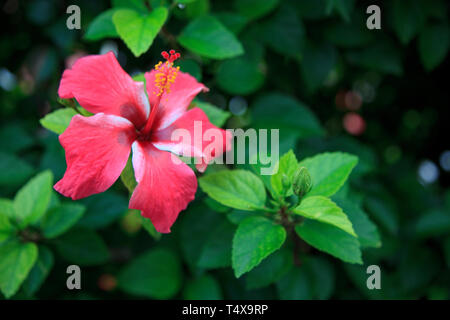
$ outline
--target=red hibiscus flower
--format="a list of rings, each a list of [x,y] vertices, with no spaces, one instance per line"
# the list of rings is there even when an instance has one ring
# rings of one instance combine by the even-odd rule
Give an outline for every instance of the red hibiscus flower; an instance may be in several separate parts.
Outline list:
[[[171,153],[184,156],[191,156],[201,160],[197,167],[201,172],[205,169],[210,160],[230,146],[231,134],[212,125],[203,111],[198,108],[187,109],[194,97],[202,91],[209,91],[206,87],[188,74],[179,71],[172,63],[180,56],[172,50],[161,54],[167,61],[158,63],[153,70],[145,74],[146,88],[142,82],[135,82],[120,66],[112,52],[102,55],[94,55],[81,58],[69,69],[63,73],[58,93],[62,99],[75,98],[81,106],[95,115],[87,117],[75,114],[66,130],[59,138],[61,145],[65,148],[67,167],[64,177],[53,187],[60,193],[75,200],[105,191],[118,179],[128,160],[131,150],[133,150],[132,161],[138,184],[130,198],[129,208],[140,210],[144,217],[150,218],[157,231],[167,233],[179,214],[194,198],[197,187],[196,176],[189,166],[180,161],[174,163]],[[174,131],[181,128],[195,136],[194,130],[200,123],[202,132],[212,129],[218,130],[221,139],[217,139],[213,152],[206,152],[202,142],[203,137],[198,137],[190,141],[171,139]]]

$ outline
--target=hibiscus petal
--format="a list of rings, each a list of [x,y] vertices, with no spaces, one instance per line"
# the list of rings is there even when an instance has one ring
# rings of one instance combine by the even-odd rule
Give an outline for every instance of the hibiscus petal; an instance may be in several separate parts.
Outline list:
[[[218,128],[211,123],[205,113],[198,108],[191,109],[166,128],[155,132],[153,138],[154,145],[160,149],[170,151],[179,155],[190,157],[200,158],[201,162],[196,166],[199,171],[203,172],[211,160],[230,150],[232,137],[231,132]]]
[[[93,113],[102,113],[120,116],[129,120],[134,123],[137,128],[142,127],[148,117],[150,109],[143,82],[134,82],[131,77],[123,70],[112,52],[102,55],[92,55],[81,58],[76,61],[72,68],[64,71],[58,92],[59,96],[64,99],[75,98],[80,104],[84,108]]]
[[[125,166],[131,150],[131,146],[136,137],[135,129],[132,123],[126,119],[111,115],[107,115],[100,113],[90,117],[84,117],[76,114],[72,119],[69,126],[64,133],[59,136],[60,143],[64,147],[66,154],[67,169],[63,178],[53,187],[60,193],[75,200],[97,193],[103,192],[107,189],[117,180]]]
[[[132,146],[133,152],[133,165],[135,172],[135,176],[138,184],[131,197],[129,208],[134,209],[141,210],[142,215],[150,219],[158,232],[165,233],[169,233],[172,225],[176,219],[180,211],[184,210],[190,201],[194,199],[197,186],[197,182],[195,174],[186,164],[182,162],[169,152],[161,151],[156,148],[149,142],[136,141]]]
[[[191,102],[198,93],[210,90],[189,74],[179,71],[174,82],[170,87],[170,92],[162,95],[160,103],[157,110],[158,113],[155,118],[154,125],[154,129],[162,129],[168,126],[181,116],[187,109]],[[158,98],[154,92],[158,92],[155,86],[155,78],[156,70],[151,70],[153,71],[145,73],[147,92],[149,97],[150,105],[153,107],[157,102]]]

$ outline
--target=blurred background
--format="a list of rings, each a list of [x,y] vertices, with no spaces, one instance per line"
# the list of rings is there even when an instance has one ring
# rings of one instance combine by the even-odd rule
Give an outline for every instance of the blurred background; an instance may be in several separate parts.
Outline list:
[[[365,266],[378,263],[383,271],[382,290],[367,290],[365,267],[346,264],[318,252],[309,253],[317,258],[307,276],[298,278],[293,289],[287,292],[279,282],[253,289],[246,277],[235,280],[226,257],[213,263],[201,262],[198,251],[208,237],[208,226],[223,222],[231,232],[235,226],[199,191],[195,201],[175,224],[171,234],[162,236],[144,224],[137,213],[128,210],[128,191],[120,180],[107,192],[77,202],[85,208],[83,217],[68,231],[55,239],[38,241],[51,258],[44,259],[43,275],[36,280],[28,279],[13,298],[61,299],[173,298],[342,299],[420,299],[449,299],[450,290],[450,174],[448,52],[450,40],[449,3],[444,0],[379,1],[323,0],[274,0],[106,1],[0,0],[3,25],[0,48],[0,198],[11,198],[35,174],[50,169],[56,182],[65,172],[64,152],[56,134],[42,127],[39,120],[47,114],[62,107],[57,100],[57,91],[62,72],[79,57],[113,51],[124,69],[136,77],[149,70],[161,59],[160,52],[174,48],[181,53],[180,68],[194,76],[212,90],[200,99],[222,109],[224,128],[251,127],[280,128],[281,152],[293,149],[299,159],[325,151],[344,151],[358,155],[360,161],[346,190],[348,198],[362,205],[379,228],[382,246],[364,250]],[[109,23],[109,29],[101,30],[92,25],[100,15],[107,20],[111,8],[130,7],[139,10],[143,4],[149,10],[161,5],[170,8],[169,17],[148,51],[136,58]],[[244,54],[218,59],[202,54],[183,40],[187,25],[205,15],[212,16],[243,45]],[[67,291],[65,267],[72,263],[82,265],[82,291]],[[368,30],[366,7],[376,3],[381,9],[381,30]],[[81,29],[68,30],[66,7],[75,3],[81,10]],[[142,290],[133,285],[148,272],[161,274],[153,289]],[[139,267],[135,259],[149,249],[159,250]],[[70,199],[59,197],[59,201],[70,203]]]

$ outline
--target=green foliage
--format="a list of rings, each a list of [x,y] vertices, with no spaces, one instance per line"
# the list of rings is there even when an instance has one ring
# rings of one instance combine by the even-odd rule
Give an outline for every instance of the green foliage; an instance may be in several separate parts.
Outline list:
[[[217,76],[218,85],[225,91],[231,94],[242,95],[247,95],[256,91],[263,85],[265,77],[260,61],[253,60],[243,57],[239,57],[232,59],[228,59],[221,63],[217,71]]]
[[[327,224],[312,220],[308,220],[295,228],[295,230],[300,237],[310,245],[320,250],[330,254],[348,263],[357,263],[362,264],[360,246],[357,238],[339,229]]]
[[[150,12],[148,15],[143,15],[133,10],[127,9],[120,9],[115,12],[114,13],[112,18],[118,34],[135,56],[138,57],[148,50],[153,41],[166,20],[168,15],[167,9],[163,7],[159,7]]]
[[[125,167],[120,176],[121,180],[130,193],[132,193],[137,185],[132,164],[132,157],[129,157],[129,158]]]
[[[334,202],[327,198],[322,196],[310,196],[302,201],[300,205],[293,209],[293,212],[297,214],[306,218],[318,221],[332,225],[350,234],[351,235],[356,236],[355,232],[353,228],[352,224],[345,213]]]
[[[46,279],[50,272],[54,264],[54,258],[53,253],[49,249],[44,246],[39,246],[38,250],[39,250],[38,258],[23,284],[23,288],[27,295],[30,296],[34,295],[39,289]]]
[[[278,171],[274,174],[272,174],[270,179],[271,185],[273,192],[273,196],[276,200],[280,196],[290,196],[293,194],[292,185],[286,190],[283,185],[283,176],[288,180],[288,184],[292,184],[298,166],[298,162],[295,155],[291,149],[290,151],[281,157],[277,165]]]
[[[358,161],[358,158],[352,155],[339,152],[334,153],[327,153],[318,155],[314,157],[305,159],[300,162],[300,165],[307,168],[311,176],[313,184],[311,191],[306,195],[310,196],[315,195],[331,196],[340,189],[348,178],[349,174],[356,165]]]
[[[40,120],[41,125],[45,128],[57,134],[62,134],[69,125],[72,118],[76,113],[75,109],[67,108],[59,109],[53,112],[48,114]]]
[[[392,10],[389,12],[393,15],[392,20],[394,30],[402,43],[403,44],[408,44],[416,35],[420,29],[424,21],[424,17],[422,8],[419,1],[416,1],[409,3],[402,1],[392,1]]]
[[[244,52],[241,44],[232,33],[228,30],[215,18],[211,16],[205,15],[194,20],[188,25],[186,27],[178,38],[179,43],[184,47],[204,57],[215,59],[222,59],[231,58],[240,55]]]
[[[281,249],[273,253],[263,260],[260,264],[250,271],[248,273],[245,278],[246,282],[246,287],[249,289],[255,289],[267,286],[275,282],[287,272],[292,266],[292,255],[290,251]]]
[[[0,186],[9,185],[15,186],[19,185],[28,179],[32,175],[34,171],[33,167],[26,162],[22,160],[14,155],[0,152]]]
[[[291,270],[286,274],[278,281],[276,285],[277,289],[280,299],[287,300],[307,300],[312,298],[311,293],[311,285],[309,277],[305,268],[291,268]]]
[[[45,213],[50,202],[52,182],[53,182],[53,175],[50,171],[46,171],[39,174],[32,179],[18,191],[14,199],[14,219],[22,229],[31,223],[37,222]]]
[[[189,300],[219,300],[223,298],[219,284],[215,279],[215,278],[207,274],[206,274],[199,277],[188,282],[183,292],[183,298]]]
[[[263,41],[275,51],[281,54],[298,57],[300,56],[303,49],[305,33],[304,27],[301,20],[300,20],[296,11],[289,5],[282,5],[266,23],[263,27],[265,32],[262,35]]]
[[[329,45],[325,45],[319,46],[308,43],[304,54],[300,63],[300,69],[305,83],[309,91],[313,92],[322,86],[325,81],[335,66],[336,62],[336,52],[333,46]]]
[[[324,132],[316,116],[311,112],[307,106],[292,97],[278,93],[269,93],[258,98],[252,105],[252,114],[254,118],[253,126],[259,128],[276,129],[280,129],[280,139],[285,135],[289,134],[303,138],[320,135]]]
[[[101,237],[96,233],[88,229],[80,229],[72,228],[69,232],[65,233],[60,237],[55,240],[55,246],[61,256],[69,262],[75,263],[81,266],[90,266],[104,263],[109,260],[110,254],[106,245]]]
[[[0,289],[4,295],[8,298],[15,294],[24,280],[25,280],[33,266],[38,256],[38,247],[33,243],[22,243],[16,240],[11,240],[0,244]]]
[[[91,196],[81,201],[87,208],[85,213],[78,222],[77,225],[80,226],[94,229],[103,228],[109,225],[125,214],[128,208],[128,199],[123,195],[113,191]]]
[[[43,235],[47,238],[53,238],[59,236],[73,226],[82,216],[85,210],[85,207],[81,205],[68,203],[57,206],[49,210],[41,220],[40,227],[43,231]]]
[[[199,179],[199,184],[203,191],[207,193],[212,198],[222,204],[236,209],[247,210],[251,211],[252,210],[263,208],[266,200],[266,193],[262,181],[255,175],[248,171],[240,170],[234,170],[232,171],[226,170],[221,171],[206,175]]]
[[[263,217],[250,217],[240,222],[233,239],[232,258],[232,264],[236,277],[239,277],[243,274],[249,271],[259,264],[262,260],[272,253],[280,248],[286,239],[286,232],[282,226],[278,225]]]
[[[113,22],[113,16],[117,9],[110,9],[105,11],[99,15],[92,21],[87,30],[84,36],[86,40],[96,41],[104,38],[113,37],[118,37],[119,35],[116,30],[116,28]]]
[[[349,22],[350,22],[350,18],[353,8],[354,8],[355,0],[326,0],[326,6],[325,11],[327,15],[332,14],[330,13],[334,12],[338,13],[341,16],[344,21]]]
[[[442,63],[446,56],[448,52],[450,44],[450,30],[448,24],[442,25],[434,25],[428,26],[422,30],[419,36],[418,44],[418,48],[420,56],[422,63],[427,71],[430,71],[435,68]]]
[[[278,4],[280,0],[257,1],[259,0],[235,0],[234,5],[237,11],[244,16],[251,20],[259,18],[271,12]]]
[[[231,116],[231,112],[225,111],[209,103],[200,101],[199,102],[198,100],[194,102],[195,107],[197,107],[203,110],[212,124],[216,125],[218,127],[222,127],[230,116]]]
[[[368,3],[352,0],[100,0],[93,5],[81,0],[82,29],[70,31],[50,1],[28,2],[5,14],[4,21],[18,31],[1,39],[0,104],[0,299],[126,299],[130,298],[183,299],[449,299],[447,271],[450,265],[450,191],[441,153],[448,148],[445,138],[448,109],[445,72],[449,48],[448,4],[445,0],[391,1],[381,5],[381,30],[369,30],[366,25]],[[105,192],[72,202],[51,189],[63,174],[67,163],[57,136],[65,131],[74,115],[92,116],[74,99],[60,99],[57,95],[62,73],[79,57],[114,50],[123,69],[136,81],[145,82],[144,75],[160,59],[160,51],[172,49],[182,54],[175,64],[211,89],[188,106],[201,108],[215,126],[227,128],[278,129],[280,138],[277,171],[272,175],[262,175],[264,149],[251,156],[256,163],[238,165],[210,165],[205,173],[195,171],[199,184],[195,199],[179,215],[169,234],[158,234],[150,219],[129,207],[129,199],[137,184],[130,156],[120,179]],[[71,263],[82,266],[82,292],[67,291],[65,267]],[[434,184],[418,179],[419,162],[426,159],[436,163],[440,175]],[[367,265],[379,265],[382,271],[382,290],[367,290]],[[363,121],[360,133],[351,131],[354,118]],[[243,110],[234,110],[231,101],[238,95]],[[103,104],[100,96],[89,103]]]
[[[231,255],[232,241],[236,227],[225,218],[223,214],[208,210],[204,206],[191,208],[182,223],[180,235],[182,251],[185,259],[192,268],[198,268],[211,269],[223,267],[229,267],[231,264]],[[198,221],[202,221],[202,223],[195,223]]]
[[[357,51],[351,51],[347,53],[347,58],[352,64],[378,72],[400,76],[403,74],[402,56],[401,57],[398,49],[388,40],[384,40],[364,49]]]
[[[357,205],[346,199],[338,199],[334,199],[336,203],[345,213],[350,221],[352,225],[354,230],[358,236],[358,240],[362,248],[367,247],[380,247],[381,245],[380,235],[379,234],[376,225],[372,222],[364,211]]]
[[[131,261],[121,272],[119,276],[119,287],[126,292],[134,295],[160,299],[166,299],[174,296],[180,289],[182,278],[180,262],[175,254],[171,251],[166,249],[161,248],[148,251]]]

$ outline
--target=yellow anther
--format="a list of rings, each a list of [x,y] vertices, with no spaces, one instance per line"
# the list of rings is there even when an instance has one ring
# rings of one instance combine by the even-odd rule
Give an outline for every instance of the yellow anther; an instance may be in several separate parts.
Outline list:
[[[179,70],[179,66],[177,67],[173,67],[173,62],[166,61],[165,63],[160,62],[154,66],[157,73],[155,75],[155,82],[156,92],[153,93],[159,96],[165,93],[170,93],[170,87],[175,81]]]

